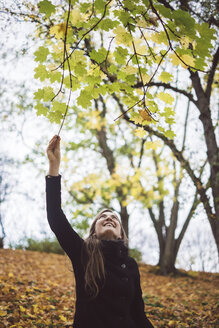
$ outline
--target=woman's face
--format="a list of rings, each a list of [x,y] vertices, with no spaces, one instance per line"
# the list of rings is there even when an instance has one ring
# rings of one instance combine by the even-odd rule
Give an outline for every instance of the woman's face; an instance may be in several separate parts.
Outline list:
[[[108,213],[107,211],[103,213],[96,222],[95,227],[95,232],[98,239],[104,239],[108,240],[117,239],[121,238],[121,226],[119,218],[113,213],[109,211]]]

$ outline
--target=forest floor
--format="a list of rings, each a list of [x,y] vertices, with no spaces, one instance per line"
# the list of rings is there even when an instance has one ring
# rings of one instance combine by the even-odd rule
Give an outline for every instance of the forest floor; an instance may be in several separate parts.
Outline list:
[[[67,256],[29,251],[6,249],[0,249],[0,328],[11,327],[21,328],[26,327],[30,328],[35,327],[72,327],[74,310],[75,310],[75,283],[72,271],[71,263]],[[218,291],[219,281],[219,275],[215,273],[198,272],[190,271],[188,272],[181,270],[182,275],[176,277],[172,276],[162,276],[155,273],[157,267],[140,263],[139,266],[143,296],[145,303],[145,312],[155,328],[161,327],[186,328],[214,328],[219,327],[219,295]]]

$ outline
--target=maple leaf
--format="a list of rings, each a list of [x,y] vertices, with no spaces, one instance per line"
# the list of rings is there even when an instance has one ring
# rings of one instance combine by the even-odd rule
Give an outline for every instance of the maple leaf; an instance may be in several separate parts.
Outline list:
[[[140,127],[135,130],[135,135],[141,138],[143,138],[146,134],[146,130],[145,132],[144,128]]]
[[[50,17],[52,13],[56,11],[56,6],[55,6],[50,2],[52,1],[47,0],[43,0],[38,3],[39,11],[44,14],[49,18]]]
[[[35,61],[44,62],[46,60],[49,53],[49,52],[48,48],[42,46],[38,48],[37,51],[34,52],[35,57]]]
[[[143,109],[145,110],[139,110],[139,113],[143,119],[144,120],[151,122],[152,120],[150,116],[147,111],[148,110]]]

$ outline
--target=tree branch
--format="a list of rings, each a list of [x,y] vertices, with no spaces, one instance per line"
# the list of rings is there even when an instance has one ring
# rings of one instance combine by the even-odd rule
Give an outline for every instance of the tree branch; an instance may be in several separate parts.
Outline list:
[[[164,87],[165,89],[169,89],[181,94],[183,94],[185,96],[192,102],[197,106],[197,102],[193,97],[193,95],[184,90],[182,90],[176,87],[172,86],[168,83],[158,82],[151,82],[147,84],[145,84],[151,86]],[[142,87],[141,82],[137,82],[133,87],[134,88],[140,88]]]
[[[136,126],[137,127],[143,127],[145,131],[146,131],[156,136],[164,142],[171,150],[174,155],[181,164],[182,166],[187,172],[194,184],[199,194],[207,215],[209,219],[215,219],[215,215],[212,211],[207,194],[207,192],[202,183],[200,178],[197,178],[192,169],[190,166],[189,161],[184,158],[183,153],[176,148],[176,146],[173,141],[164,136],[163,134],[155,130],[151,127],[149,125],[143,126],[139,124],[136,124],[132,121],[130,119],[123,108],[123,106],[120,101],[115,94],[113,97],[116,101],[119,106],[119,107],[123,114],[123,118],[128,122]]]
[[[207,85],[205,92],[207,99],[210,100],[211,90],[212,88],[212,84],[214,80],[214,76],[216,71],[219,60],[219,48],[218,46],[216,53],[214,55],[213,59],[212,64],[208,78]]]

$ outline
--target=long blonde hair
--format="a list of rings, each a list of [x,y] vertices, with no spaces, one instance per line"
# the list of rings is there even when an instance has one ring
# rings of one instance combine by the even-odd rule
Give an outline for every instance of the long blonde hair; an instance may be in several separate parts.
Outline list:
[[[88,237],[84,241],[84,247],[82,253],[82,263],[84,263],[85,269],[85,290],[90,296],[94,298],[98,295],[100,288],[100,284],[105,282],[105,273],[104,260],[103,255],[101,249],[101,240],[97,238],[95,232],[95,228],[96,222],[101,216],[105,212],[111,212],[118,217],[118,216],[113,210],[104,208],[96,216],[92,224],[91,225]],[[120,220],[119,219],[121,227],[121,236],[120,240],[123,240],[125,245],[128,246],[128,239],[124,229]],[[86,261],[85,259],[86,256]]]

